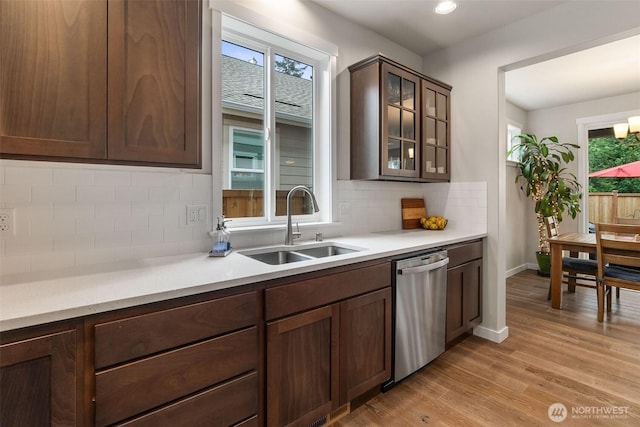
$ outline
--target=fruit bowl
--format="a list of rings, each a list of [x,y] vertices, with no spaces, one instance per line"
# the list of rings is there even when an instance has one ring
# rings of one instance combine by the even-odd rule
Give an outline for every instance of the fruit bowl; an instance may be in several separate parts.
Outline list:
[[[438,216],[430,216],[428,217],[424,217],[420,219],[420,226],[425,229],[430,230],[442,230],[447,226],[448,220],[442,217]]]

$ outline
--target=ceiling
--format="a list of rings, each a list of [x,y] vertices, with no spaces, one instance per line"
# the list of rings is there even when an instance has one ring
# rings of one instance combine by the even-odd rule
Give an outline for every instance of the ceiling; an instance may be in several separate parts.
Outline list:
[[[565,0],[458,0],[458,7],[452,14],[443,16],[436,15],[433,10],[438,1],[432,0],[311,0],[316,3],[393,41],[422,56],[439,49],[447,47],[565,3]],[[640,35],[508,72],[506,94],[508,100],[527,111],[640,91]]]

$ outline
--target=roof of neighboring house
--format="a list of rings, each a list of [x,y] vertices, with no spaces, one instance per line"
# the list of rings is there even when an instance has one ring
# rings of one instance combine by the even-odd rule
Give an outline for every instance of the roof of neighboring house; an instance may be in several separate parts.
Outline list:
[[[251,111],[262,110],[264,106],[264,86],[263,82],[264,74],[263,67],[246,61],[224,55],[222,55],[222,101],[227,107]],[[313,89],[311,80],[276,72],[275,76],[276,92],[276,115],[307,122],[312,119],[312,99]]]

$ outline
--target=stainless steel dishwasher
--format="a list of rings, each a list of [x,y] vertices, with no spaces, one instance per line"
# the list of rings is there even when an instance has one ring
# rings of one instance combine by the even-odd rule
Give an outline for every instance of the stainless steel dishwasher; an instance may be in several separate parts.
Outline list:
[[[393,379],[387,387],[411,374],[427,364],[445,351],[446,329],[446,271],[449,260],[446,250],[438,250],[417,254],[409,258],[394,261],[395,269],[395,329],[394,338],[395,346]]]

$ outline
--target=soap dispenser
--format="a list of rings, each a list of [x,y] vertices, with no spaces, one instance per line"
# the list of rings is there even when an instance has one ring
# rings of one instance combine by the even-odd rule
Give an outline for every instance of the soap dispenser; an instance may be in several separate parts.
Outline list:
[[[224,215],[221,217],[217,217],[217,223],[212,250],[210,254],[213,256],[225,256],[229,254],[231,250],[230,235],[229,231],[226,228],[226,222],[229,222],[231,220],[225,220]]]

